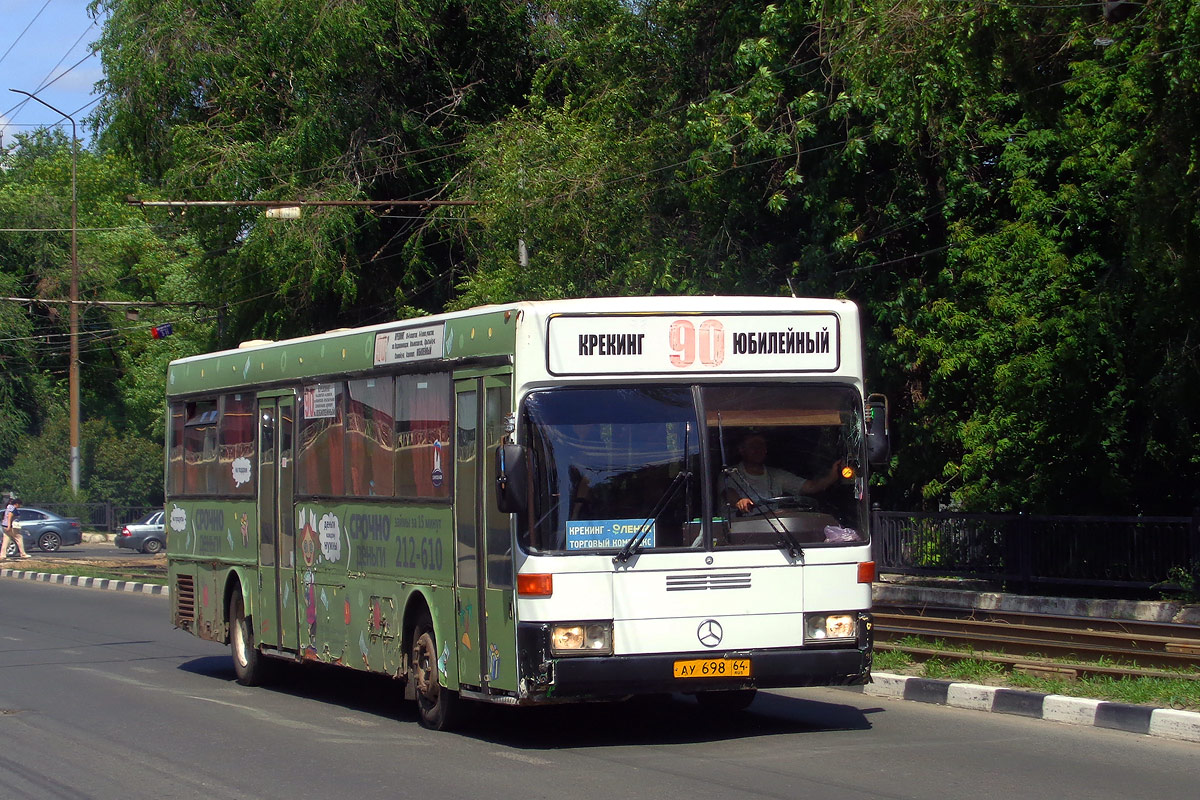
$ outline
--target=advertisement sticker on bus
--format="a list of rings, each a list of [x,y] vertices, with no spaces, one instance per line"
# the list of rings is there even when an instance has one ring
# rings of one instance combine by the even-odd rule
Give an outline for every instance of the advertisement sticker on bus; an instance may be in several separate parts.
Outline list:
[[[303,411],[305,419],[335,418],[337,414],[337,404],[338,400],[337,385],[331,384],[317,384],[304,387],[303,400]]]
[[[232,476],[235,486],[239,487],[249,482],[252,477],[252,464],[248,458],[242,456],[234,459],[231,464]]]
[[[433,445],[433,463],[431,475],[431,481],[434,488],[441,487],[444,479],[444,474],[442,468],[442,443],[438,440],[434,440]]]
[[[557,375],[664,374],[687,372],[834,372],[840,367],[840,329],[837,314],[820,312],[804,314],[690,315],[560,315],[549,318],[547,336],[547,364],[550,372]]]
[[[619,520],[575,520],[566,522],[566,550],[613,549],[620,548],[642,531],[646,519],[621,519]],[[641,543],[642,547],[651,548],[655,547],[655,523],[651,522]]]
[[[322,554],[326,561],[335,562],[339,561],[341,557],[341,539],[340,522],[337,516],[327,513],[322,516],[319,525],[319,534]]]

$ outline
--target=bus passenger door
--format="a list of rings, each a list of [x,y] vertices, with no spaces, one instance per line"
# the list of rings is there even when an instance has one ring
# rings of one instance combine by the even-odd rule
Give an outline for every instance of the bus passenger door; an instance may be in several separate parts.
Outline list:
[[[295,411],[295,401],[293,397],[281,397],[278,402],[277,425],[278,457],[276,560],[280,617],[279,621],[280,647],[291,650],[298,650],[299,602],[297,594],[297,573],[295,568],[296,550],[295,542],[296,520],[293,508],[293,495]]]
[[[479,509],[476,498],[481,477],[479,449],[481,382],[477,379],[455,381],[455,412],[456,416],[454,497],[456,569],[455,579],[456,639],[459,683],[483,688],[483,616],[480,610],[479,574],[481,568],[479,554]]]
[[[514,540],[511,514],[499,512],[495,498],[496,474],[495,450],[509,432],[507,426],[512,405],[511,375],[503,375],[484,378],[485,393],[482,446],[479,455],[483,475],[477,496],[484,520],[483,569],[480,581],[481,603],[486,630],[485,677],[488,687],[493,690],[517,691],[516,639],[514,584]]]
[[[490,490],[495,480],[494,459],[487,457],[504,438],[511,405],[511,375],[456,380],[456,455],[455,500],[459,674],[460,682],[487,689],[516,691],[515,626],[513,615],[513,559],[510,515],[499,513]]]
[[[291,513],[292,497],[294,401],[291,397],[259,398],[258,497],[257,508],[258,526],[258,589],[254,607],[256,619],[255,634],[257,643],[275,648],[295,648],[297,632],[294,559],[294,521]]]

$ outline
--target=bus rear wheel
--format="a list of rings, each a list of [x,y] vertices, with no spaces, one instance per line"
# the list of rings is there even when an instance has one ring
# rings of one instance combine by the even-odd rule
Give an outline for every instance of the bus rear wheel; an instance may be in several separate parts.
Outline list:
[[[431,620],[427,616],[419,619],[414,630],[409,679],[413,682],[421,725],[432,730],[448,730],[454,725],[458,717],[459,698],[458,693],[443,686],[438,666],[437,644]]]
[[[230,626],[229,641],[237,682],[247,686],[261,685],[266,679],[268,669],[267,658],[258,651],[255,642],[252,628],[245,615],[244,600],[239,589],[232,593],[229,603],[229,622]]]

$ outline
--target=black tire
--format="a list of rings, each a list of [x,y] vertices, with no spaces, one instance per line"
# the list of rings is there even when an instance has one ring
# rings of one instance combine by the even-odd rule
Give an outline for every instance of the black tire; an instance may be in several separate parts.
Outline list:
[[[268,659],[258,651],[254,637],[252,624],[246,617],[240,588],[235,588],[229,602],[229,641],[237,682],[247,686],[258,686],[266,681],[269,668]]]
[[[737,690],[700,692],[696,694],[696,700],[701,707],[719,713],[739,712],[747,709],[756,697],[757,689],[750,688]]]
[[[7,558],[14,558],[19,555],[19,550],[15,541],[9,540],[8,539],[5,554]]]
[[[452,729],[459,719],[460,700],[457,692],[442,686],[439,673],[437,643],[431,620],[426,614],[416,621],[413,636],[408,679],[412,681],[418,709],[420,724],[425,728],[440,731]]]
[[[54,531],[47,531],[39,536],[38,541],[38,545],[41,550],[45,552],[54,552],[60,549],[62,540],[60,534]]]
[[[145,541],[142,547],[142,552],[149,554],[158,554],[163,548],[163,543],[156,539],[151,538]]]

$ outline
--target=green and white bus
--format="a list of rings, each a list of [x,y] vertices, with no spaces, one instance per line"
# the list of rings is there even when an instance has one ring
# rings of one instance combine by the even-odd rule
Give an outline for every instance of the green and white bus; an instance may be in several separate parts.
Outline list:
[[[238,681],[258,684],[279,661],[316,661],[395,676],[429,728],[449,727],[463,699],[516,705],[621,698],[643,693],[681,691],[717,708],[743,707],[758,688],[865,683],[872,659],[868,466],[887,456],[886,404],[864,393],[858,309],[849,301],[750,297],[646,297],[515,303],[281,341],[249,341],[237,349],[176,360],[167,375],[166,515],[172,623],[202,638],[229,643]]]

